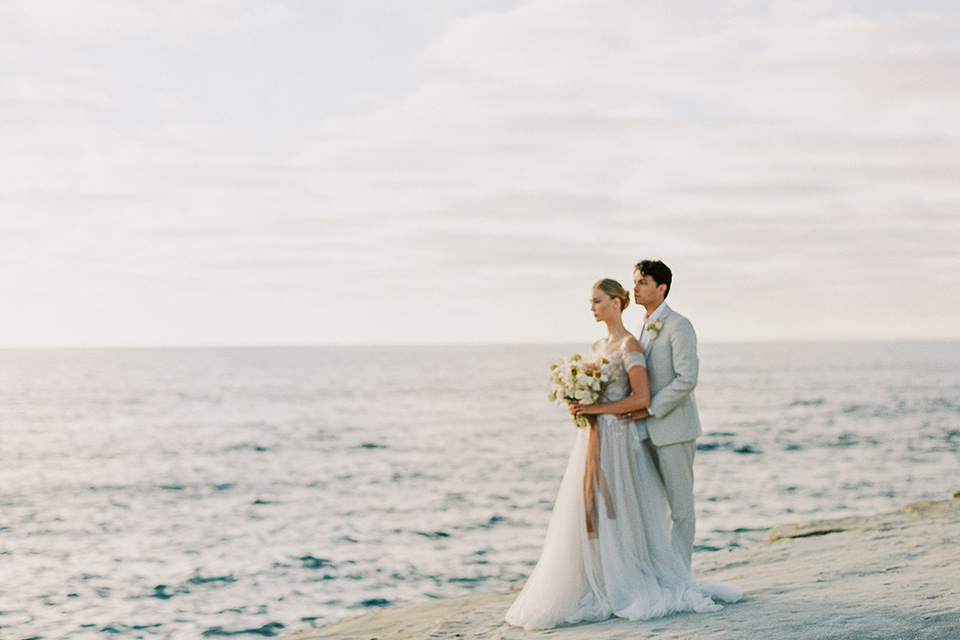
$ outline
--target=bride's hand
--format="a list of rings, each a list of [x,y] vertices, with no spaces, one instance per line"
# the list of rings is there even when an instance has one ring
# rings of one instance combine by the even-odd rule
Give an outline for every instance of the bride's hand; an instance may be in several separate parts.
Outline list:
[[[585,415],[583,416],[594,415],[600,413],[596,405],[582,405],[577,401],[573,401],[568,404],[568,409],[571,415]]]

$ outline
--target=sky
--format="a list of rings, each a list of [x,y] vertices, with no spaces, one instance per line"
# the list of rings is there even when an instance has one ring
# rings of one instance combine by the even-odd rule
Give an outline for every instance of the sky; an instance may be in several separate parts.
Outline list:
[[[953,0],[715,1],[577,0],[5,0],[0,3],[0,347],[38,347],[588,342],[604,334],[588,310],[591,285],[604,276],[629,284],[638,259],[662,259],[674,270],[670,306],[691,319],[702,342],[769,340],[960,340],[960,5]],[[641,309],[624,312],[629,328],[641,322]]]

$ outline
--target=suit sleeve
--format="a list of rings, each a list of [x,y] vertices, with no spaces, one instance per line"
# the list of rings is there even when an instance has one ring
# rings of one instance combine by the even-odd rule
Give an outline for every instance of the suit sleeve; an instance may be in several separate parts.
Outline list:
[[[673,330],[667,336],[672,353],[675,374],[675,378],[652,397],[649,412],[654,417],[661,418],[671,412],[685,400],[695,388],[698,380],[699,363],[697,355],[697,345],[696,336],[692,324],[685,318],[681,318]]]

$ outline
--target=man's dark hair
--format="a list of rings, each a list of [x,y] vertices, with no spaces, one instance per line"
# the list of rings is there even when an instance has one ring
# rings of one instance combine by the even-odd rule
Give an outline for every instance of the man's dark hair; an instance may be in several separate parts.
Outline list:
[[[636,264],[635,268],[641,275],[650,277],[655,281],[658,286],[662,284],[666,285],[666,290],[664,296],[664,300],[669,293],[672,281],[672,273],[669,267],[659,260],[643,260]]]

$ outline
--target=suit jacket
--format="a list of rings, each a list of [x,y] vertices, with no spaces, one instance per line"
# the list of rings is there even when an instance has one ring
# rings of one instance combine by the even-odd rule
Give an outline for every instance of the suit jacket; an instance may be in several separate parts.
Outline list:
[[[660,318],[663,324],[662,329],[651,342],[645,356],[651,394],[650,415],[644,422],[653,445],[661,446],[694,440],[702,434],[694,393],[698,378],[699,363],[697,353],[696,334],[689,320],[667,307]]]

